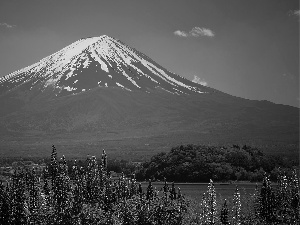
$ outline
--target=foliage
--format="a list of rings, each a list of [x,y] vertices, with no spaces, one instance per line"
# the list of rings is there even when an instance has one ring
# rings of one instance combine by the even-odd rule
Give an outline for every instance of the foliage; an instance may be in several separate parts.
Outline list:
[[[88,157],[85,163],[85,167],[79,167],[77,161],[74,162],[70,169],[64,156],[59,160],[57,160],[57,154],[55,146],[52,146],[52,150],[50,163],[44,174],[39,175],[33,170],[24,169],[20,170],[16,170],[10,182],[4,187],[1,183],[0,190],[0,224],[16,225],[29,224],[167,224],[181,224],[187,205],[182,195],[177,193],[173,183],[172,188],[164,191],[163,196],[159,196],[158,191],[152,186],[151,179],[145,194],[141,186],[133,179],[126,178],[123,173],[117,181],[109,177],[107,156],[104,150],[100,161],[97,161],[96,156]]]
[[[240,220],[241,204],[240,197],[240,193],[238,189],[238,187],[237,186],[233,197],[232,215],[232,220],[231,224],[234,225],[239,225],[241,224]]]
[[[16,170],[11,179],[6,185],[0,184],[0,224],[16,225],[23,224],[118,224],[139,225],[187,225],[204,224],[208,225],[219,224],[252,224],[300,224],[299,213],[300,209],[299,194],[299,176],[295,170],[288,174],[284,170],[278,169],[277,185],[272,184],[268,174],[264,173],[262,185],[257,187],[253,195],[243,196],[237,186],[231,201],[217,200],[217,195],[212,178],[208,184],[207,190],[199,202],[186,198],[181,192],[179,188],[176,189],[174,181],[169,187],[166,178],[162,190],[157,191],[151,179],[149,179],[148,187],[144,190],[133,177],[127,179],[123,173],[118,179],[111,178],[108,172],[108,164],[107,157],[104,150],[100,161],[93,157],[88,157],[83,168],[75,161],[70,169],[64,156],[58,161],[56,150],[53,145],[50,166],[47,174],[38,174],[33,170]]]
[[[221,211],[221,215],[220,219],[222,224],[224,225],[228,225],[229,223],[229,218],[228,214],[229,212],[226,199],[225,200],[225,201],[222,207]]]
[[[220,147],[214,146],[190,145],[185,146],[181,145],[171,149],[170,153],[160,153],[152,157],[150,161],[143,163],[142,167],[135,176],[139,180],[145,180],[149,179],[156,180],[163,180],[164,178],[178,182],[209,182],[210,179],[214,179],[214,181],[244,180],[258,182],[262,181],[265,173],[266,172],[271,174],[271,179],[276,180],[279,174],[278,168],[291,168],[292,165],[285,162],[280,157],[276,156],[264,155],[259,149],[244,145],[243,148],[237,145]]]
[[[210,181],[207,192],[203,196],[201,201],[197,202],[193,200],[188,200],[189,206],[185,215],[183,224],[197,225],[218,224],[264,225],[291,224],[300,224],[299,214],[300,210],[298,197],[293,196],[299,196],[299,178],[295,170],[290,178],[283,174],[279,176],[277,185],[272,185],[267,174],[265,174],[264,180],[260,188],[258,185],[255,192],[253,195],[249,195],[243,198],[237,186],[231,202],[225,200],[221,207],[217,204],[211,204],[208,195],[209,192],[213,193],[211,188],[212,186]],[[210,219],[213,214],[209,213],[212,209],[216,209],[214,220]]]

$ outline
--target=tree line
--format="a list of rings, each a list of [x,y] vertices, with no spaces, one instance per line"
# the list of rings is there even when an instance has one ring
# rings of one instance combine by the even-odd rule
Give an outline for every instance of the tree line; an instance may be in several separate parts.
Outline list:
[[[271,181],[276,181],[280,171],[285,170],[289,175],[295,165],[291,161],[279,155],[266,155],[258,149],[245,145],[241,147],[237,145],[227,147],[221,146],[216,146],[194,145],[190,144],[185,146],[181,145],[173,148],[168,153],[164,152],[156,154],[148,161],[143,163],[142,167],[136,175],[138,180],[146,180],[151,178],[153,180],[162,180],[165,178],[172,181],[179,182],[208,182],[211,178],[215,181],[243,180],[255,182],[262,181],[265,173],[269,173]]]

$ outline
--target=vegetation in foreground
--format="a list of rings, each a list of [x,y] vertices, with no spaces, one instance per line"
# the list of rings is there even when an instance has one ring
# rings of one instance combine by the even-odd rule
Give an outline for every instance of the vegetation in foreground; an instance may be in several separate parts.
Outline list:
[[[300,224],[299,213],[300,208],[299,197],[299,179],[295,170],[289,178],[282,172],[279,177],[277,186],[272,186],[269,177],[265,173],[261,188],[257,188],[254,194],[247,199],[243,199],[237,186],[232,201],[217,202],[213,181],[210,180],[207,191],[200,202],[196,202],[184,197],[179,190],[175,188],[174,183],[169,188],[166,181],[164,187],[160,192],[152,186],[150,179],[147,190],[143,190],[134,178],[128,179],[122,175],[119,179],[113,180],[107,171],[107,157],[104,151],[99,164],[94,156],[87,159],[85,167],[79,167],[76,162],[69,170],[65,157],[58,161],[55,147],[53,147],[50,166],[46,173],[39,175],[33,170],[20,170],[15,172],[6,186],[0,184],[0,224],[16,225],[29,224],[125,224],[156,225],[205,224]]]

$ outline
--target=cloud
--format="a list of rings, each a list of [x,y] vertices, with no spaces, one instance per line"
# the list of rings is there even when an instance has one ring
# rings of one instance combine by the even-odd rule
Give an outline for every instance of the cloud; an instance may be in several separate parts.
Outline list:
[[[7,23],[3,22],[5,23],[0,23],[0,26],[2,26],[9,29],[16,27],[16,25],[11,25]]]
[[[209,84],[203,79],[202,79],[199,77],[195,75],[194,76],[194,77],[192,81],[192,82],[200,84],[204,86],[207,86]]]
[[[189,34],[183,31],[178,30],[173,33],[177,36],[183,37],[187,37],[188,35]]]
[[[203,36],[214,37],[214,34],[212,30],[205,28],[195,27],[189,32],[192,36],[196,37]]]
[[[290,10],[288,13],[289,16],[296,17],[300,19],[300,10]]]
[[[194,27],[191,31],[187,32],[178,30],[174,32],[174,35],[182,37],[198,37],[202,36],[213,37],[215,36],[214,32],[211,30],[206,28]]]
[[[283,77],[289,79],[294,80],[295,79],[295,75],[287,73],[282,74]]]

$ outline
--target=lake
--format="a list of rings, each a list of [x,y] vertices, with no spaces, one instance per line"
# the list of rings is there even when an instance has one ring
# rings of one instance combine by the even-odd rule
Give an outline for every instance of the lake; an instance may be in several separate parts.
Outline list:
[[[255,193],[256,183],[239,183],[229,184],[215,183],[214,185],[217,197],[218,198],[222,198],[230,199],[232,198],[236,188],[237,185],[239,190],[241,194],[242,195],[247,195]],[[179,186],[182,194],[189,197],[194,199],[197,200],[201,199],[203,195],[203,193],[207,191],[208,183],[175,183],[176,191]],[[162,191],[164,184],[163,182],[152,182],[152,184],[158,191]],[[148,182],[142,182],[142,187],[145,192],[148,185]],[[171,183],[168,183],[169,188],[171,187]]]

